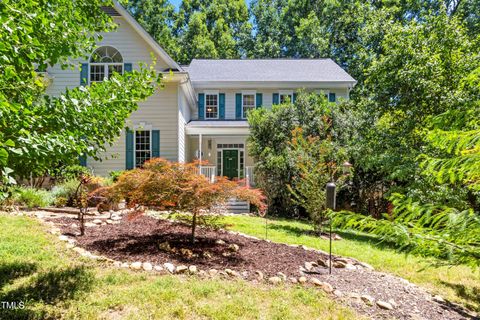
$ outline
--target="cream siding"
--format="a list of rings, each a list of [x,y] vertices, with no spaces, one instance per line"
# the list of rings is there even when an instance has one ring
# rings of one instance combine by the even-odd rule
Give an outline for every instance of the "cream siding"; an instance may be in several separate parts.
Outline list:
[[[139,108],[127,121],[127,126],[132,128],[143,123],[147,126],[151,126],[152,130],[160,129],[160,156],[176,162],[179,158],[179,122],[178,107],[179,101],[178,82],[166,82],[165,88],[159,90],[145,101],[138,104]],[[133,69],[139,69],[139,62],[151,63],[153,50],[122,17],[116,17],[115,21],[119,26],[115,31],[103,34],[103,39],[97,46],[108,45],[114,47],[121,53],[124,63],[132,63]],[[102,161],[96,161],[90,158],[87,161],[87,166],[93,169],[94,173],[100,175],[107,175],[110,171],[126,169],[126,155],[125,134],[124,129],[114,145],[108,147],[106,152],[100,155]],[[62,70],[59,65],[48,69],[49,74],[53,76],[53,80],[46,93],[58,96],[64,92],[66,88],[72,88],[80,85],[80,73],[78,69],[70,69]],[[167,63],[155,54],[156,64],[156,70],[161,71],[168,67]],[[75,63],[84,63],[88,60],[75,60]]]
[[[188,151],[188,141],[186,138],[185,126],[190,119],[190,107],[187,101],[186,93],[183,86],[178,91],[179,106],[178,111],[178,162],[187,162],[186,156],[186,152]]]
[[[124,63],[132,63],[134,69],[139,69],[139,62],[152,63],[152,58],[151,54],[153,50],[122,17],[115,17],[114,19],[118,27],[115,31],[107,33],[102,33],[103,40],[98,43],[98,46],[107,45],[114,47],[121,53]],[[47,69],[48,73],[54,77],[52,83],[47,90],[47,94],[57,96],[63,93],[66,88],[73,88],[80,85],[80,77],[79,64],[88,62],[88,59],[81,59],[71,60],[76,67],[63,70],[60,65],[56,65]],[[158,55],[154,55],[157,65],[157,70],[163,70],[168,67],[167,63],[161,59]]]
[[[133,113],[127,122],[127,126],[132,129],[138,126],[143,126],[160,131],[160,157],[173,161],[178,161],[178,128],[177,123],[178,113],[177,100],[178,102],[177,83],[168,83],[161,89],[146,101],[139,104],[139,109]],[[126,169],[126,154],[125,135],[123,131],[121,136],[113,146],[109,147],[107,151],[101,155],[102,161],[96,161],[89,158],[87,161],[87,166],[93,168],[96,174],[106,176],[111,171]]]

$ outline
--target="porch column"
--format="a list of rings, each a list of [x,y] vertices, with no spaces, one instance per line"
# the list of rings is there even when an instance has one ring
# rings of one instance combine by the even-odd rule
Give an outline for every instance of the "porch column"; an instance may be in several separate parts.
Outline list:
[[[200,160],[199,166],[200,174],[202,174],[202,135],[200,132],[199,137],[199,162]]]
[[[247,168],[246,163],[247,165],[247,141],[245,138],[244,142],[244,146],[243,150],[244,158],[243,164],[244,168],[243,169],[245,181],[247,187],[250,187],[250,177],[248,172],[246,168]]]

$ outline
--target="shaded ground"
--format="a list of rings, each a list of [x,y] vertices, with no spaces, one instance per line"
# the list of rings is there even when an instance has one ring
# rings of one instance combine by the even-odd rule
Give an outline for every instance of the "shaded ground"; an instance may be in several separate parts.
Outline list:
[[[189,241],[190,228],[184,224],[155,219],[151,217],[143,216],[131,221],[124,219],[120,224],[89,227],[85,236],[76,237],[79,246],[116,260],[132,262],[136,261],[149,262],[160,265],[166,262],[170,262],[176,265],[195,265],[200,269],[207,270],[213,268],[221,270],[227,268],[241,272],[248,271],[248,279],[253,279],[255,271],[260,270],[267,276],[274,276],[280,271],[288,277],[298,277],[302,275],[300,268],[307,261],[325,260],[327,256],[321,252],[304,250],[302,248],[253,239],[221,231],[215,231],[202,229],[198,229],[198,241],[193,247]],[[454,306],[433,301],[430,294],[400,278],[386,274],[363,269],[348,270],[335,268],[333,275],[328,275],[325,270],[319,270],[321,274],[310,274],[306,277],[313,276],[332,285],[336,289],[343,293],[340,299],[358,310],[375,318],[422,319],[457,319],[474,318],[460,310],[456,310]],[[393,299],[398,306],[393,310],[384,310],[375,305],[371,306],[362,302],[359,296],[367,294],[376,299],[386,301]],[[62,233],[75,237],[78,228],[71,228],[76,219],[63,217],[52,220],[61,227]],[[159,244],[168,242],[172,250],[159,249]],[[233,244],[239,245],[238,251],[232,251],[229,247]],[[218,239],[222,239],[225,243],[218,243]]]

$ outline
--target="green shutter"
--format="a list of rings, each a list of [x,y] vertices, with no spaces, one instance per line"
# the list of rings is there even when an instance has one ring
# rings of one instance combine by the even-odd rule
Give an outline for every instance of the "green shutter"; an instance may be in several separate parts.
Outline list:
[[[242,117],[242,94],[240,93],[236,93],[236,97],[235,102],[236,100],[236,106],[235,111],[236,109],[235,116],[236,114],[236,119],[241,119]]]
[[[160,131],[158,130],[152,130],[152,158],[156,158],[160,157]]]
[[[80,77],[80,85],[82,86],[86,86],[88,83],[88,71],[89,67],[88,63],[83,63],[81,64]]]
[[[132,63],[124,63],[124,72],[131,72],[132,70]]]
[[[199,120],[203,120],[204,118],[204,113],[205,99],[205,95],[202,93],[200,93],[198,99],[198,118]]]
[[[128,129],[126,131],[126,169],[129,170],[134,168],[134,132]]]
[[[83,155],[79,156],[79,162],[80,166],[86,167],[87,165],[87,157],[86,155]]]
[[[224,93],[220,93],[219,96],[219,118],[221,119],[225,119],[225,95]]]
[[[279,102],[279,94],[277,93],[273,93],[272,102],[272,104],[276,105],[274,104],[277,104],[278,106]]]
[[[329,93],[329,102],[336,102],[336,94],[334,93]]]
[[[297,97],[297,93],[293,93],[292,99],[292,103],[295,103]]]
[[[263,97],[262,93],[257,93],[256,96],[256,108],[260,108],[263,104]]]

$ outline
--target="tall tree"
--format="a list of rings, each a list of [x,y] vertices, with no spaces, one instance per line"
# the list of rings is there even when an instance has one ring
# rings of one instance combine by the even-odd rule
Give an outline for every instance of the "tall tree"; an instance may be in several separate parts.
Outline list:
[[[176,19],[176,14],[174,5],[167,0],[129,0],[127,4],[127,9],[132,15],[143,27],[162,47],[173,59],[178,61],[181,56],[182,49],[177,38],[174,34],[174,30],[173,30]]]
[[[78,68],[73,59],[87,55],[92,51],[99,36],[98,33],[112,30],[115,26],[110,17],[101,10],[102,5],[112,5],[111,1],[100,0],[87,2],[66,0],[44,1],[27,1],[4,1],[0,3],[0,92],[0,185],[14,182],[13,176],[26,177],[44,173],[47,168],[52,168],[60,163],[67,164],[77,163],[79,155],[95,156],[107,143],[111,143],[123,128],[125,120],[136,107],[137,102],[152,94],[158,83],[158,79],[153,69],[142,69],[123,76],[117,75],[108,81],[90,86],[73,89],[58,97],[49,97],[44,94],[48,81],[38,71],[59,63],[66,68]]]
[[[194,58],[239,58],[245,55],[247,45],[250,40],[251,28],[248,9],[244,0],[236,0],[232,1],[226,0],[184,0],[181,5],[178,14],[175,26],[175,33],[184,49],[181,63],[188,63]],[[192,43],[191,40],[199,40]]]

